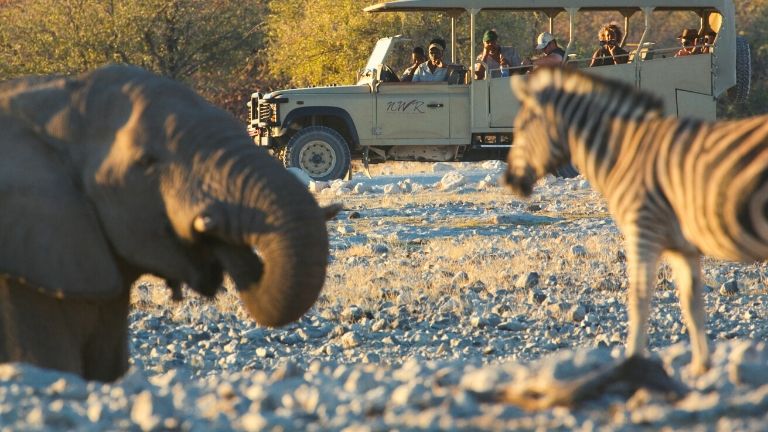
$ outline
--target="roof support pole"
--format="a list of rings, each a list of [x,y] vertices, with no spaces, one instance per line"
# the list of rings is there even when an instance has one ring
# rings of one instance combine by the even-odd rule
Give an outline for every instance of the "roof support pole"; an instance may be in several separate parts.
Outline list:
[[[566,10],[569,16],[569,29],[568,42],[565,50],[566,54],[563,61],[568,61],[568,55],[571,51],[571,49],[574,37],[573,38],[574,30],[574,24],[576,19],[576,15],[579,8],[568,7]]]
[[[470,15],[470,57],[469,61],[470,67],[469,77],[470,91],[470,128],[474,127],[475,123],[475,115],[473,107],[475,106],[475,86],[473,85],[474,77],[474,64],[476,56],[475,41],[475,21],[476,15],[481,9],[469,9],[468,11]]]
[[[459,62],[457,55],[457,44],[456,23],[457,19],[464,13],[464,11],[448,10],[448,15],[451,19],[451,63],[455,64]]]
[[[654,8],[652,7],[643,7],[642,10],[644,17],[644,29],[639,42],[637,48],[634,61],[638,62],[643,60],[641,57],[642,49],[644,45],[648,32],[650,28],[650,18]]]
[[[457,38],[455,28],[456,20],[456,16],[451,16],[451,63],[456,63],[457,61],[456,53],[457,47],[456,48]]]

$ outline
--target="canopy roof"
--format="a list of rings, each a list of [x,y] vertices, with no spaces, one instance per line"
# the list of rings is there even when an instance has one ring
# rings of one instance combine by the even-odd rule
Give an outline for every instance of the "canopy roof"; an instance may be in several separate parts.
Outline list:
[[[731,0],[396,0],[389,2],[379,3],[365,8],[365,12],[439,11],[459,13],[472,9],[493,10],[540,10],[553,9],[565,11],[566,7],[597,11],[613,11],[617,10],[638,11],[645,7],[649,7],[661,10],[685,10],[714,9],[723,11]]]

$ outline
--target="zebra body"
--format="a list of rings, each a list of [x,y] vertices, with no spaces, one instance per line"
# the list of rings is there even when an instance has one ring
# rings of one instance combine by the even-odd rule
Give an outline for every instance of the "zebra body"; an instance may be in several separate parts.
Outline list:
[[[540,69],[524,80],[518,78],[512,83],[522,106],[515,120],[515,142],[509,154],[506,182],[515,192],[529,196],[536,179],[571,161],[605,198],[609,209],[625,239],[629,285],[629,322],[628,355],[641,354],[647,345],[647,325],[658,261],[663,255],[671,265],[680,290],[682,310],[691,336],[694,372],[703,372],[709,365],[701,275],[699,259],[702,254],[734,261],[756,261],[768,257],[768,116],[725,122],[713,122],[662,117],[662,103],[655,97],[622,83],[596,78],[574,70],[558,69]]]

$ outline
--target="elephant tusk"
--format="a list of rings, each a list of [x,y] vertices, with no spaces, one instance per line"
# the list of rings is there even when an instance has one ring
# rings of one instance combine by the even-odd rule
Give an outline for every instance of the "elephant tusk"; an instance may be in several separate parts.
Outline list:
[[[196,231],[200,233],[207,233],[211,231],[214,227],[214,223],[211,217],[207,216],[197,216],[193,222],[193,226]]]

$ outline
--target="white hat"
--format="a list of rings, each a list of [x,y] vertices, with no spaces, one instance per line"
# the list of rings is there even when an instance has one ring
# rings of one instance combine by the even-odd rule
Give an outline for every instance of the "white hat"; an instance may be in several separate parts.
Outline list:
[[[538,35],[537,40],[537,44],[535,48],[539,50],[544,49],[549,43],[555,39],[551,33],[547,32],[543,32]]]
[[[440,50],[442,53],[444,50],[444,49],[440,44],[436,43],[431,43],[428,47],[428,51],[432,49],[432,48],[436,48]]]

